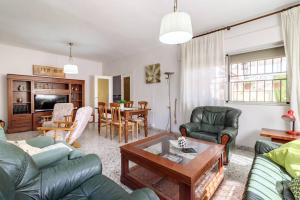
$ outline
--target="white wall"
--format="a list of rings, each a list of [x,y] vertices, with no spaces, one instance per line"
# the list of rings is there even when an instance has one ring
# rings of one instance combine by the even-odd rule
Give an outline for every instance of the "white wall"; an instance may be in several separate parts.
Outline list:
[[[53,66],[62,67],[68,61],[68,57],[34,50],[21,48],[17,47],[0,44],[0,85],[1,83],[0,92],[0,119],[7,121],[7,89],[6,74],[13,74],[32,75],[32,64],[43,65],[49,65]],[[75,75],[67,75],[66,78],[77,79],[85,80],[86,86],[85,85],[86,94],[85,98],[86,102],[86,105],[93,105],[93,90],[94,86],[93,81],[93,76],[102,74],[102,62],[96,62],[83,59],[74,58],[74,63],[78,65],[79,70],[79,74]]]
[[[171,71],[175,72],[172,85],[172,102],[175,98],[179,98],[179,78],[180,68],[178,59],[179,55],[178,46],[162,45],[154,49],[150,49],[133,56],[104,64],[103,72],[105,75],[132,74],[132,100],[136,101],[142,99],[148,100],[152,109],[150,121],[155,128],[165,129],[168,117],[167,103],[167,85],[162,74],[162,83],[158,84],[145,84],[144,77],[144,67],[149,64],[160,63],[162,73],[166,71]],[[233,28],[229,31],[225,31],[225,39],[224,44],[226,53],[231,54],[272,47],[282,43],[282,37],[280,29],[280,20],[278,15],[273,16]],[[283,105],[250,105],[244,104],[240,105],[231,103],[226,105],[238,108],[242,110],[242,115],[240,119],[240,130],[237,139],[237,145],[254,147],[255,142],[259,137],[260,128],[286,129],[286,124],[281,118],[282,113],[286,111],[289,106]],[[173,124],[173,130],[178,132],[178,125]]]
[[[106,75],[112,75],[110,76],[119,75],[130,75],[131,79],[131,100],[136,102],[141,100],[145,100],[149,102],[149,107],[152,109],[149,116],[149,120],[151,124],[151,126],[162,129],[166,129],[167,124],[168,120],[168,87],[167,82],[165,78],[164,72],[176,72],[172,77],[171,84],[172,91],[171,93],[173,101],[177,96],[178,98],[179,76],[178,72],[179,66],[177,58],[178,52],[176,46],[165,46],[165,45],[158,48],[145,51],[131,57],[124,58],[124,59],[109,63],[104,64],[103,73]],[[145,84],[145,66],[156,63],[160,63],[161,67],[161,83],[151,84]]]

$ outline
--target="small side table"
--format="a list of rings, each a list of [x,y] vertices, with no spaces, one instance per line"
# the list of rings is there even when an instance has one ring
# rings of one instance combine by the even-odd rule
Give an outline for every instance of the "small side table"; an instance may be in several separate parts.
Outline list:
[[[260,136],[267,137],[271,138],[271,141],[279,143],[287,143],[294,140],[300,139],[300,136],[298,136],[287,134],[287,132],[286,131],[270,129],[263,128],[261,131]]]
[[[6,123],[2,120],[0,120],[0,128],[1,126],[4,130],[5,124]]]

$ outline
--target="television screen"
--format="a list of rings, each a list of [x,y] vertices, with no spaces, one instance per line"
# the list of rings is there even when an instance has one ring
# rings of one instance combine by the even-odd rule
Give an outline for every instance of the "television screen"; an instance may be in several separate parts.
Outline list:
[[[43,110],[51,110],[53,109],[55,104],[58,103],[67,103],[68,101],[68,96],[62,95],[35,95],[35,109],[36,111]]]

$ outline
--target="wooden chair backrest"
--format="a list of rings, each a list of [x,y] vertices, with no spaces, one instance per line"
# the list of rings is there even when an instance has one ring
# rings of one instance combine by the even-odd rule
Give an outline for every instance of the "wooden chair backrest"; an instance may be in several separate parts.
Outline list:
[[[123,105],[127,108],[132,108],[134,103],[133,101],[128,101]]]
[[[122,118],[121,119],[120,105],[117,103],[110,103],[111,115],[112,120],[113,122],[121,124],[122,120],[121,122]]]
[[[146,101],[139,101],[138,104],[139,108],[142,109],[146,109],[148,105],[148,102]]]
[[[102,119],[107,119],[108,115],[107,114],[107,110],[106,103],[104,102],[98,102],[98,110],[99,118]]]

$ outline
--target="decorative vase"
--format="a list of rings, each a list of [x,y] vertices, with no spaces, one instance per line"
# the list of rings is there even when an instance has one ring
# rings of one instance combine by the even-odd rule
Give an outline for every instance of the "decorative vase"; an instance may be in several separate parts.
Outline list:
[[[178,147],[183,148],[187,147],[186,146],[186,138],[181,136],[182,137],[180,137],[177,139],[178,143]]]
[[[21,98],[17,98],[17,103],[22,103],[23,101],[23,99]]]
[[[124,103],[120,103],[120,109],[124,109]]]

